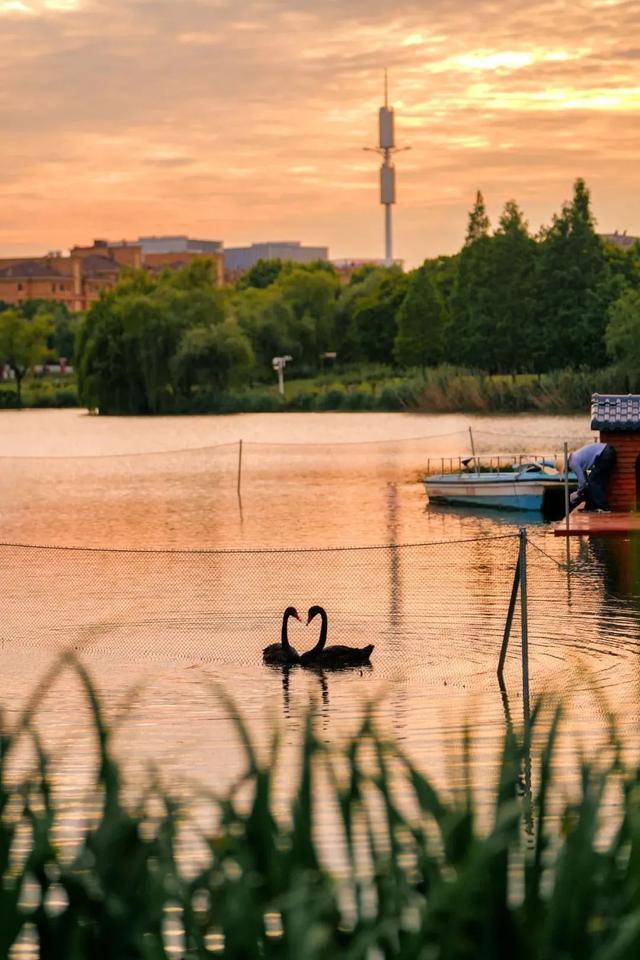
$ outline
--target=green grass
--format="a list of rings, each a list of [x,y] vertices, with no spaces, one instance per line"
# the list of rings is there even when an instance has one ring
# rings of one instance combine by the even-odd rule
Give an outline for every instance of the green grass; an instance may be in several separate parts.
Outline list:
[[[635,960],[640,953],[640,771],[623,765],[613,726],[609,746],[593,764],[582,764],[579,796],[549,817],[554,751],[561,714],[556,710],[543,732],[538,709],[532,719],[542,749],[533,770],[534,794],[530,799],[520,789],[531,742],[506,730],[488,826],[481,828],[471,785],[473,776],[468,737],[463,745],[468,786],[452,796],[443,795],[406,756],[399,744],[381,735],[367,709],[357,734],[341,747],[329,747],[316,735],[313,713],[307,713],[298,748],[298,780],[283,817],[274,814],[274,784],[282,751],[275,730],[266,756],[260,756],[233,703],[218,690],[235,725],[246,768],[229,791],[208,799],[218,826],[202,835],[207,862],[178,867],[178,833],[190,823],[189,812],[151,774],[141,802],[133,809],[123,802],[122,777],[94,688],[84,669],[76,663],[91,706],[99,755],[94,792],[96,815],[79,824],[75,851],[65,854],[55,840],[64,812],[52,787],[56,772],[39,739],[32,707],[43,698],[41,686],[18,726],[0,740],[0,957],[28,930],[38,939],[42,958],[62,960],[159,960],[167,957],[168,917],[185,945],[177,955],[192,960],[224,956],[236,960],[372,960],[379,957],[412,960]],[[344,869],[336,876],[322,862],[318,798],[319,782],[339,818],[335,844]],[[27,737],[36,757],[33,772],[16,783],[8,774],[14,750]],[[612,830],[614,794],[619,814]],[[24,898],[25,885],[32,887],[28,904]]]
[[[22,406],[27,407],[77,407],[79,403],[75,378],[71,376],[60,377],[54,376],[40,377],[26,376],[22,385]],[[18,407],[17,395],[14,381],[0,381],[0,409],[13,409]]]

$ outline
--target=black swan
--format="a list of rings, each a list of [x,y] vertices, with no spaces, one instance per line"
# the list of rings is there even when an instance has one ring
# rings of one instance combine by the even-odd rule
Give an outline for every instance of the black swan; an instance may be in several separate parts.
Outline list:
[[[283,616],[281,631],[281,642],[272,644],[263,649],[263,661],[268,664],[275,665],[286,665],[300,662],[299,654],[289,645],[287,627],[289,618],[292,617],[300,621],[300,617],[294,607],[290,606],[285,609]]]
[[[319,614],[323,620],[319,639],[315,647],[299,657],[300,664],[304,666],[320,666],[324,668],[342,668],[365,665],[369,662],[370,657],[375,645],[368,645],[362,648],[351,647],[344,645],[335,645],[325,646],[327,637],[328,619],[326,612],[323,607],[316,605],[309,608],[307,624]]]

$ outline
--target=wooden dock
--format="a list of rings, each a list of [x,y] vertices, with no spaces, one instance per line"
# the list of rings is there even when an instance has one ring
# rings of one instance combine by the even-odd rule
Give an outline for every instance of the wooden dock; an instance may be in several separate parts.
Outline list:
[[[578,510],[570,515],[568,528],[564,519],[554,526],[554,535],[559,537],[568,536],[616,536],[640,533],[640,513],[616,512],[602,514]]]

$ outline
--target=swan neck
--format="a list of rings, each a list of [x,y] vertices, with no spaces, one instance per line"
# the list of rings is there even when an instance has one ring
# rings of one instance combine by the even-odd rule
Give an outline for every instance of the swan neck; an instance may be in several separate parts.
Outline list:
[[[287,652],[289,652],[291,648],[288,639],[288,621],[291,613],[286,612],[283,617],[282,623],[281,634],[281,644],[283,649]]]
[[[316,646],[316,651],[318,654],[322,652],[326,644],[328,625],[328,618],[325,610],[321,608],[320,614],[322,623],[318,642]]]

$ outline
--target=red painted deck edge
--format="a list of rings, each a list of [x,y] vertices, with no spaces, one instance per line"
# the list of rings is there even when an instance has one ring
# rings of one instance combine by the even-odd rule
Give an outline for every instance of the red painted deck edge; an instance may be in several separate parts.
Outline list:
[[[568,530],[564,520],[554,526],[554,536],[620,535],[635,533],[640,533],[640,513],[619,513],[602,514],[580,511],[571,515]]]

